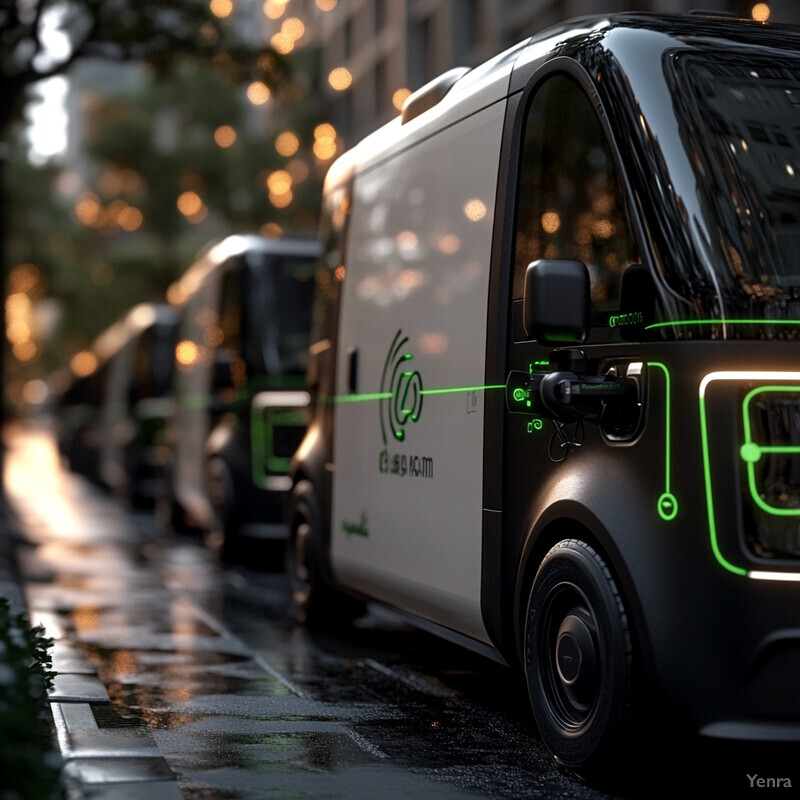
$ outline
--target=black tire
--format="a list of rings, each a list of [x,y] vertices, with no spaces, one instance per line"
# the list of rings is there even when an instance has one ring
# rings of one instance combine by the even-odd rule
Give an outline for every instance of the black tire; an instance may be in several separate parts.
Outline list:
[[[175,533],[183,535],[196,534],[197,530],[188,524],[186,511],[182,507],[175,496],[173,489],[173,481],[171,468],[167,468],[164,472],[155,502],[155,517],[161,532],[168,534]]]
[[[285,567],[292,613],[297,621],[308,626],[347,624],[365,612],[364,604],[345,595],[333,587],[325,573],[325,552],[322,537],[322,517],[318,499],[312,483],[303,479],[293,488],[289,514],[289,528],[286,551]]]
[[[630,715],[632,687],[632,647],[628,618],[614,579],[603,560],[594,549],[583,541],[572,539],[559,542],[546,554],[532,584],[525,625],[525,670],[533,714],[543,740],[559,763],[585,775],[600,775],[608,772],[623,753]]]

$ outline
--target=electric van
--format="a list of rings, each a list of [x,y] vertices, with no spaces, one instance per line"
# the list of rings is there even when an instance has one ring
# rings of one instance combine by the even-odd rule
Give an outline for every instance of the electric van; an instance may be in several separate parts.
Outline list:
[[[170,454],[164,490],[157,506],[160,520],[177,530],[220,535],[222,557],[239,558],[249,539],[285,540],[287,501],[292,484],[288,477],[289,460],[305,433],[308,400],[306,381],[311,311],[319,246],[316,238],[288,237],[274,239],[253,234],[229,236],[206,247],[169,293],[179,316],[174,354],[173,393],[175,401],[166,436]]]
[[[326,177],[310,375],[314,415],[294,461],[287,567],[296,609],[308,618],[358,613],[358,602],[378,602],[445,637],[525,671],[532,711],[543,740],[561,763],[587,771],[620,750],[630,733],[657,722],[640,710],[656,705],[704,736],[743,739],[800,739],[800,33],[787,27],[703,16],[628,14],[579,19],[531,37],[475,69],[453,69],[409,96],[399,117],[339,157]]]
[[[102,362],[88,374],[77,374],[70,365],[55,372],[50,381],[53,396],[54,416],[58,451],[71,471],[100,485],[99,454],[101,442],[101,433],[99,423],[107,374],[107,366]]]
[[[164,303],[141,303],[129,310],[120,321],[107,330],[105,336],[115,351],[109,358],[100,415],[99,477],[102,484],[117,496],[137,507],[153,507],[160,487],[165,460],[164,449],[165,424],[172,410],[171,385],[177,319],[174,308]]]

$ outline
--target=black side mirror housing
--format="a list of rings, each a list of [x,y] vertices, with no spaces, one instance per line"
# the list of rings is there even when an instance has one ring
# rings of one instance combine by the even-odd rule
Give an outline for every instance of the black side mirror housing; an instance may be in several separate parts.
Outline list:
[[[526,335],[547,345],[558,346],[581,344],[587,340],[591,326],[591,286],[588,268],[580,261],[544,259],[535,261],[528,265],[525,277],[523,307],[523,320]]]

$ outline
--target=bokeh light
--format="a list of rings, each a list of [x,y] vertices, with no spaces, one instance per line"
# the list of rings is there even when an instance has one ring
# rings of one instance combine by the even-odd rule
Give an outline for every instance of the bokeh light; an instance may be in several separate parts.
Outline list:
[[[464,206],[464,214],[471,221],[476,222],[484,218],[487,212],[487,209],[485,204],[480,199],[474,198],[467,201]]]
[[[348,69],[344,67],[337,67],[330,72],[328,78],[329,85],[336,91],[346,91],[352,84],[353,80],[352,75]]]
[[[398,110],[402,110],[402,107],[406,99],[410,96],[411,92],[408,88],[401,88],[396,90],[393,94],[392,99],[393,106]]]
[[[188,191],[181,194],[177,200],[177,206],[179,210],[183,215],[188,217],[198,213],[202,209],[203,203],[199,195],[192,191]]]
[[[270,98],[271,92],[268,86],[264,83],[260,81],[255,81],[248,86],[246,94],[249,101],[254,105],[264,105]]]
[[[263,5],[263,12],[267,18],[274,20],[279,19],[285,12],[286,8],[285,3],[274,0],[266,0]]]
[[[175,353],[176,361],[183,366],[189,366],[193,364],[198,360],[199,352],[197,345],[192,340],[182,340],[176,347]]]
[[[291,190],[292,184],[292,179],[290,174],[284,170],[278,170],[269,175],[266,182],[268,188],[272,194],[281,195]]]
[[[275,149],[282,157],[291,157],[298,151],[300,142],[298,136],[290,131],[285,131],[278,135],[275,142]]]
[[[232,0],[211,0],[209,6],[212,13],[219,18],[227,18],[233,12],[234,6]]]
[[[78,377],[86,377],[92,374],[98,366],[98,359],[92,352],[85,350],[74,355],[70,361],[70,366],[74,374]]]
[[[229,125],[223,125],[216,128],[214,132],[214,140],[217,145],[222,148],[227,148],[233,145],[237,138],[237,134],[234,128]]]
[[[278,32],[270,38],[270,43],[275,50],[282,55],[287,55],[294,49],[295,43],[292,37],[283,32]]]

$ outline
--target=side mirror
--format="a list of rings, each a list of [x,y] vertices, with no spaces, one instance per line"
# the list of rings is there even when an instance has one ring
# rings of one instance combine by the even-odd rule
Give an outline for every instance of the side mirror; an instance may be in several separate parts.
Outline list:
[[[588,337],[591,325],[591,287],[588,269],[582,262],[563,260],[537,260],[528,265],[525,277],[523,307],[523,318],[526,335],[547,345],[557,346],[583,343]]]

